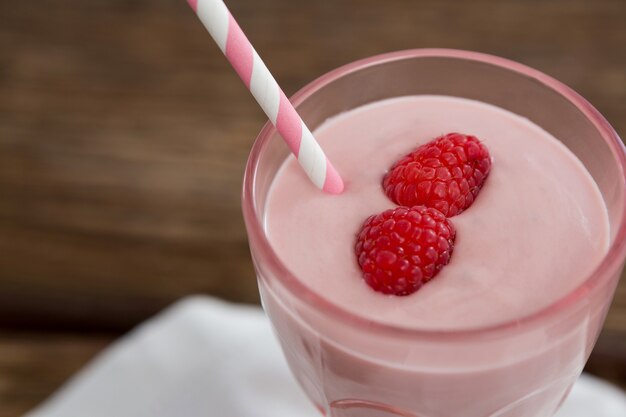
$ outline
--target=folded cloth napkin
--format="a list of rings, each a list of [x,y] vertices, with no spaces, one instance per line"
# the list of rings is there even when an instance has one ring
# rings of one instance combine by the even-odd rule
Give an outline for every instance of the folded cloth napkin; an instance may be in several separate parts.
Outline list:
[[[47,401],[26,417],[321,417],[301,391],[290,374],[269,323],[261,309],[256,307],[235,305],[207,297],[192,297],[181,301],[139,327],[103,352]],[[626,396],[618,389],[595,378],[583,374],[557,417],[626,417]]]

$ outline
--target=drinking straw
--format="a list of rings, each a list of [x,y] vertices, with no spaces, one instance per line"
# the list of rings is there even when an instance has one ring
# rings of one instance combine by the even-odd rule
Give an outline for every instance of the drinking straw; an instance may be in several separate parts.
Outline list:
[[[343,181],[315,139],[269,71],[225,5],[222,0],[188,0],[188,2],[237,73],[282,137],[312,182],[319,188],[328,193],[339,194],[345,189]]]

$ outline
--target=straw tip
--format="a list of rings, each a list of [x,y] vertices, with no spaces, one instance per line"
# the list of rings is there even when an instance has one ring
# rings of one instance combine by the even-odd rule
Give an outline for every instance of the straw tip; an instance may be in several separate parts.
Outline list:
[[[326,176],[322,190],[330,194],[341,194],[344,190],[345,186],[343,181],[333,166],[328,163]]]

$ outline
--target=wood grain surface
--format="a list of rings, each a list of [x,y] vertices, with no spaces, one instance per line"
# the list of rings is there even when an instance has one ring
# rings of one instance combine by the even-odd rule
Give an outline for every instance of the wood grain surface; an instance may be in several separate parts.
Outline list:
[[[247,153],[265,118],[183,0],[59,0],[19,1],[0,0],[0,417],[16,417],[40,401],[112,339],[181,296],[202,292],[241,302],[257,303],[258,297],[240,210],[240,186]],[[626,2],[622,0],[525,0],[475,1],[435,0],[314,0],[229,0],[228,5],[288,94],[330,69],[373,54],[415,47],[443,47],[475,50],[500,55],[528,64],[564,81],[590,100],[624,137],[626,131]],[[604,331],[587,369],[626,386],[626,284],[622,280]]]

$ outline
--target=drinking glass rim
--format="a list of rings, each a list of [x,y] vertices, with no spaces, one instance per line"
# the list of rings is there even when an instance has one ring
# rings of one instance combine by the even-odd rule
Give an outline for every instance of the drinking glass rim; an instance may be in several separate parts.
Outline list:
[[[263,260],[254,260],[257,268],[262,272],[269,268],[274,276],[295,296],[315,309],[355,327],[368,331],[387,333],[403,337],[437,340],[478,337],[487,338],[503,331],[529,327],[554,314],[576,304],[583,297],[607,284],[620,265],[626,254],[626,201],[623,202],[620,226],[607,252],[600,263],[581,284],[547,306],[518,318],[472,328],[443,330],[402,327],[362,317],[323,297],[297,278],[278,257],[268,240],[261,220],[257,216],[254,191],[255,175],[259,160],[270,139],[277,131],[268,120],[256,138],[247,161],[243,183],[242,208],[250,243]],[[314,93],[337,79],[368,67],[412,58],[455,58],[490,64],[532,78],[561,95],[577,108],[594,126],[608,145],[619,166],[622,190],[626,188],[626,149],[616,132],[604,117],[583,97],[561,82],[535,69],[508,59],[478,52],[450,49],[428,49],[403,50],[377,55],[349,63],[328,72],[304,86],[289,99],[296,108]],[[261,272],[262,280],[266,274]]]

